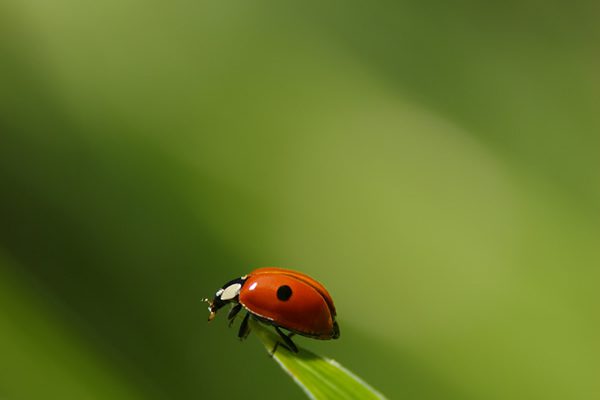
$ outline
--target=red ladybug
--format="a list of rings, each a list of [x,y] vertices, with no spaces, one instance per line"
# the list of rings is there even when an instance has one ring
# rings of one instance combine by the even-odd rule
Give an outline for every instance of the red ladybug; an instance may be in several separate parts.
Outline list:
[[[246,338],[250,331],[248,321],[250,317],[262,322],[273,326],[287,347],[294,352],[299,352],[291,337],[296,334],[317,339],[337,339],[341,333],[335,320],[336,312],[332,299],[325,287],[307,275],[291,270],[272,267],[255,269],[249,274],[226,283],[222,288],[217,291],[212,301],[208,299],[204,299],[209,305],[210,314],[207,320],[212,321],[219,309],[229,303],[235,303],[228,315],[230,327],[237,314],[244,308],[247,312],[240,326],[238,337],[242,339]],[[281,329],[288,330],[290,334],[285,334]]]

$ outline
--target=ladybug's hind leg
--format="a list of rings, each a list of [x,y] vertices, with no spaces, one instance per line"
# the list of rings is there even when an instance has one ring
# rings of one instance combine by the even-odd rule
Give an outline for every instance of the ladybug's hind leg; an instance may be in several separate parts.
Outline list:
[[[240,326],[238,333],[238,338],[240,338],[240,340],[244,340],[248,335],[250,332],[249,320],[250,314],[251,313],[247,312]]]
[[[282,345],[292,352],[297,353],[298,353],[298,349],[294,342],[293,342],[291,338],[294,334],[295,333],[289,333],[291,334],[287,335],[280,330],[279,327],[275,326],[276,331],[283,340],[284,343],[281,343]],[[271,353],[272,357],[275,353],[280,343],[281,342],[276,342],[276,343]]]

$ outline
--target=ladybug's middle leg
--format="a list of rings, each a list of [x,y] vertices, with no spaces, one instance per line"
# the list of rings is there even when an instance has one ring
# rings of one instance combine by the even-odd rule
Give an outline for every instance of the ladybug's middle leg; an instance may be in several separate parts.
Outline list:
[[[294,334],[295,333],[289,333],[291,334],[287,335],[280,330],[279,327],[275,326],[276,331],[283,340],[284,342],[284,347],[285,347],[289,350],[295,353],[298,353],[298,349],[294,342],[293,342],[291,338]],[[277,342],[271,354],[274,355],[275,352],[279,344],[279,342]]]

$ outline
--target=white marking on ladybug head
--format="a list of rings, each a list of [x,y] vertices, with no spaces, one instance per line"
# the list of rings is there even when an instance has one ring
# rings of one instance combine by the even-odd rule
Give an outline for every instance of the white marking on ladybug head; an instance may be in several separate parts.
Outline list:
[[[222,289],[220,289],[216,292],[215,297],[218,297],[223,293],[224,289],[220,288]]]
[[[234,298],[238,295],[242,285],[238,283],[236,283],[224,288],[224,289],[220,295],[220,299],[224,301],[233,299]]]
[[[248,290],[251,291],[255,289],[257,285],[257,282],[255,282],[251,284]]]

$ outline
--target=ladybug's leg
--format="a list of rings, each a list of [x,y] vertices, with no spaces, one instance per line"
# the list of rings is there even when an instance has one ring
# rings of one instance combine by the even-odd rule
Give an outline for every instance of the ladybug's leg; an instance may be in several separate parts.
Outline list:
[[[235,318],[242,308],[242,305],[239,303],[233,307],[229,312],[227,317],[229,321],[229,327],[231,327],[234,322]]]
[[[250,313],[248,312],[243,319],[238,333],[238,337],[242,340],[246,338],[250,332],[250,327],[248,322],[249,322]]]
[[[295,353],[298,353],[298,349],[296,345],[294,343],[291,338],[294,334],[295,333],[289,333],[291,334],[287,335],[280,330],[279,327],[275,326],[276,331],[283,340],[285,344],[284,345],[287,349]],[[279,344],[279,342],[277,342],[271,354],[274,355],[275,352]]]

